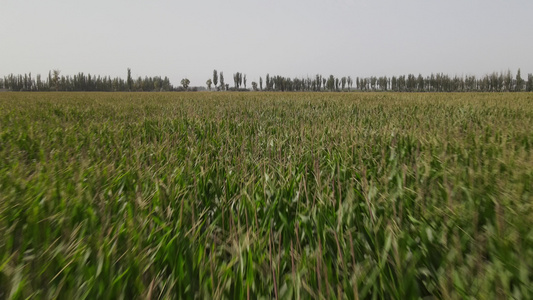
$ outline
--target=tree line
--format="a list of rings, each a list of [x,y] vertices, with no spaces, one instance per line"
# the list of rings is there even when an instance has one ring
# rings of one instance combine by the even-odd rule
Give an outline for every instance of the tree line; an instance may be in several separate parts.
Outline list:
[[[264,78],[259,76],[259,82],[251,81],[251,89],[247,86],[247,75],[239,72],[233,73],[233,87],[225,81],[224,73],[214,70],[211,78],[206,81],[207,90],[228,91],[329,91],[333,92],[348,91],[383,91],[406,92],[506,92],[533,91],[533,75],[528,73],[527,78],[523,79],[519,68],[514,76],[511,71],[487,74],[479,78],[473,75],[461,76],[451,76],[439,73],[426,76],[409,74],[400,76],[358,77],[354,79],[350,76],[338,77],[331,75],[324,77],[319,74],[312,77],[293,78],[267,74]],[[119,91],[184,91],[189,90],[190,79],[183,78],[178,86],[173,86],[167,77],[142,77],[132,78],[130,69],[127,69],[127,75],[126,79],[118,77],[102,76],[81,73],[71,76],[61,75],[59,70],[50,71],[45,79],[39,75],[33,77],[31,73],[22,75],[15,75],[11,74],[0,78],[0,89],[12,91],[104,91],[108,92]]]
[[[424,77],[420,74],[416,76],[412,74],[399,76],[363,77],[357,77],[353,79],[349,76],[339,78],[332,75],[325,77],[319,74],[313,77],[299,78],[293,78],[267,74],[263,82],[263,77],[259,77],[259,82],[252,82],[252,90],[257,91],[329,91],[333,92],[348,91],[375,91],[414,92],[508,92],[533,91],[533,74],[528,74],[527,79],[523,79],[519,68],[515,76],[510,71],[488,74],[479,78],[473,75],[461,76],[451,76],[441,73],[433,74]],[[219,74],[217,79],[217,70],[213,71],[213,79],[206,82],[210,91],[213,83],[216,90],[242,90],[242,81],[246,90],[246,75],[239,73],[234,73],[234,87],[230,89],[228,84],[224,84],[223,73]]]
[[[120,91],[173,91],[175,88],[167,77],[162,78],[158,76],[152,77],[144,77],[132,78],[130,69],[127,69],[127,79],[116,77],[112,78],[109,76],[97,76],[89,74],[79,73],[72,76],[67,76],[61,75],[59,70],[54,70],[49,72],[47,77],[43,78],[40,74],[32,78],[32,73],[21,75],[15,75],[11,74],[0,78],[0,89],[15,91],[103,91],[107,92]]]

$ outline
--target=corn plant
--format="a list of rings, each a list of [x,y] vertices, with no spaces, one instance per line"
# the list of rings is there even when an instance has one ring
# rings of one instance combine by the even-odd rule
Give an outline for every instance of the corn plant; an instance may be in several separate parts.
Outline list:
[[[1,93],[0,98],[0,299],[174,299],[412,299],[416,298],[461,299],[533,298],[533,95],[525,93],[505,94],[277,93]]]

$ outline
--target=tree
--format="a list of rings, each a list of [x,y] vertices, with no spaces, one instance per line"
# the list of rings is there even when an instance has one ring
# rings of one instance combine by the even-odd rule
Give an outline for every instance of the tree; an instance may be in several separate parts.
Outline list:
[[[245,73],[243,79],[244,86],[245,90],[247,88],[247,84],[246,75]]]
[[[132,90],[133,82],[131,75],[131,70],[129,67],[127,70],[127,83],[129,91],[131,91]]]
[[[528,75],[528,79],[526,85],[526,91],[531,92],[533,91],[533,74],[529,73]]]
[[[515,90],[518,91],[522,91],[524,88],[524,81],[521,77],[521,72],[519,68],[516,75],[516,83]]]
[[[344,90],[347,82],[347,78],[346,77],[342,77],[341,80],[341,86],[342,90]]]
[[[513,79],[512,81],[512,75],[510,70],[508,70],[506,74],[505,74],[503,79],[504,83],[503,83],[505,91],[510,91],[514,90],[512,88]]]
[[[262,77],[260,77],[259,81],[260,87],[261,92],[263,89],[263,82]]]
[[[190,82],[190,80],[186,78],[185,78],[181,80],[181,84],[185,90],[187,90],[189,86]]]
[[[330,75],[328,79],[327,78],[326,86],[329,91],[333,91],[335,88],[335,79],[333,75]]]
[[[56,91],[58,91],[59,87],[59,78],[60,70],[55,69],[57,70],[53,70],[53,83]]]
[[[234,82],[234,86],[236,90],[239,88],[240,82],[240,73],[238,72],[233,75]]]
[[[255,91],[259,90],[257,88],[257,84],[254,80],[254,82],[252,82],[252,89]]]
[[[424,80],[421,74],[419,74],[417,80],[417,91],[419,92],[423,92],[424,90]]]
[[[206,84],[208,88],[209,92],[211,90],[212,80],[210,79],[209,78],[206,82]]]
[[[225,87],[223,72],[220,72],[220,85],[222,90],[224,90],[226,86]]]
[[[169,78],[165,76],[165,78],[163,80],[163,85],[162,83],[163,89],[163,90],[167,91],[172,90],[173,87],[172,86],[170,83],[170,82]]]
[[[41,76],[39,73],[36,78],[37,82],[36,83],[38,92],[39,91],[43,89],[43,84],[41,80]]]
[[[213,72],[213,83],[215,88],[217,87],[218,83],[218,76],[216,68]]]

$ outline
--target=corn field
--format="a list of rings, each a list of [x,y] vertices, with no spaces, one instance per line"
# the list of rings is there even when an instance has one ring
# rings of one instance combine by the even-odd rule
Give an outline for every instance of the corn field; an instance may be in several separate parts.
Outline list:
[[[233,93],[0,93],[0,299],[467,299],[533,299],[533,93]]]

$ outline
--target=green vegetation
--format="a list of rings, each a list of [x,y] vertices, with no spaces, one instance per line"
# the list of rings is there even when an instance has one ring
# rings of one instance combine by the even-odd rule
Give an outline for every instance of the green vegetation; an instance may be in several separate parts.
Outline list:
[[[264,90],[262,77],[259,77],[259,90],[274,91],[318,92],[323,91],[335,92],[348,91],[383,92],[387,91],[400,92],[533,92],[533,74],[529,73],[526,79],[523,79],[519,68],[515,78],[510,71],[497,73],[495,72],[479,77],[473,75],[461,76],[452,76],[440,73],[425,76],[412,74],[397,76],[368,77],[364,78],[356,77],[355,82],[350,76],[338,78],[333,75],[325,78],[318,74],[314,77],[291,78],[277,75],[273,76],[266,74],[266,84]],[[128,67],[126,80],[119,77],[102,76],[80,73],[73,76],[60,76],[60,70],[55,70],[48,74],[48,78],[43,80],[39,74],[34,80],[31,74],[17,75],[11,74],[0,79],[0,90],[17,91],[99,91],[110,92],[137,91],[141,92],[152,91],[188,91],[190,82],[186,77],[180,81],[181,87],[174,87],[167,77],[138,77],[135,81],[131,75],[131,71]],[[212,83],[217,91],[248,91],[246,74],[238,72],[233,75],[234,85],[231,89],[224,81],[223,73],[213,70],[213,80],[209,79],[205,83],[209,91]],[[201,90],[205,87],[192,87],[192,91]],[[252,91],[257,91],[257,83],[252,87]]]
[[[4,93],[0,94],[0,298],[124,299],[143,298],[310,299],[410,299],[428,296],[445,299],[533,298],[533,94],[521,93],[400,94],[392,93]]]

